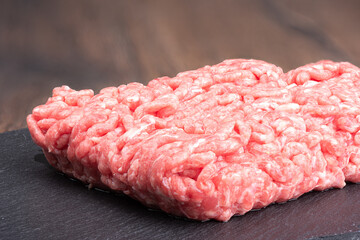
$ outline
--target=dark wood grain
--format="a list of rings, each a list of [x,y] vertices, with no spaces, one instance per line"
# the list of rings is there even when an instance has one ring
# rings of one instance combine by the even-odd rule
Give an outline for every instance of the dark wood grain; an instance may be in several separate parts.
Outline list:
[[[0,134],[0,239],[4,240],[23,239],[210,239],[222,240],[233,239],[289,239],[293,240],[304,239],[332,240],[337,239],[360,239],[360,185],[350,184],[342,189],[334,189],[323,192],[313,192],[303,195],[299,199],[282,204],[274,204],[258,211],[254,211],[241,216],[231,218],[229,222],[223,223],[214,221],[202,222],[173,217],[159,211],[150,211],[136,201],[125,196],[93,190],[89,190],[82,184],[57,173],[47,162],[39,147],[33,142],[27,129]]]
[[[118,85],[135,81],[146,83],[153,78],[164,75],[174,76],[177,72],[197,68],[207,64],[214,64],[228,58],[253,58],[266,60],[282,67],[286,71],[304,64],[322,59],[342,60],[351,62],[356,65],[360,66],[360,29],[358,25],[360,21],[360,1],[354,0],[310,0],[298,1],[284,0],[274,1],[266,0],[248,1],[225,0],[169,1],[165,0],[147,1],[119,1],[111,0],[99,1],[73,0],[57,1],[36,0],[32,1],[10,0],[0,2],[0,132],[26,127],[25,118],[35,106],[45,102],[54,87],[66,84],[75,89],[91,88],[97,91],[104,87]]]

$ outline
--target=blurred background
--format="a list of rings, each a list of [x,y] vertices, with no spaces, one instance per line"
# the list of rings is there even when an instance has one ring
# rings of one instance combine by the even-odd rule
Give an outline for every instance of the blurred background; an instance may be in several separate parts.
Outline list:
[[[322,59],[330,59],[336,61],[348,61],[360,67],[360,0],[304,0],[300,1],[282,0],[249,0],[245,1],[227,0],[183,0],[127,1],[105,0],[101,1],[77,0],[54,1],[40,0],[27,1],[23,0],[1,0],[0,5],[0,132],[12,130],[26,127],[25,119],[35,106],[44,103],[55,86],[67,85],[77,90],[90,88],[97,92],[102,88],[124,84],[135,81],[145,84],[152,79],[163,75],[174,76],[179,72],[217,63],[227,58],[251,58],[264,60],[280,66],[286,71],[299,66]]]

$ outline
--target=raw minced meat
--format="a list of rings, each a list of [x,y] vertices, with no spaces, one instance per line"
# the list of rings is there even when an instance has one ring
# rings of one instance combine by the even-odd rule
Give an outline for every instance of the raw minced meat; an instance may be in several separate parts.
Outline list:
[[[160,208],[166,212],[199,220],[214,219],[227,222],[234,214],[243,214],[253,209],[258,209],[275,202],[283,202],[297,197],[309,191],[345,187],[345,181],[360,182],[360,69],[346,62],[322,61],[304,66],[285,73],[277,66],[258,60],[235,59],[225,61],[219,64],[181,73],[172,78],[162,77],[150,81],[147,86],[135,83],[102,89],[96,96],[92,90],[75,91],[66,86],[56,88],[46,104],[36,107],[27,119],[29,130],[35,142],[41,146],[50,164],[61,171],[90,185],[122,192],[150,207]]]

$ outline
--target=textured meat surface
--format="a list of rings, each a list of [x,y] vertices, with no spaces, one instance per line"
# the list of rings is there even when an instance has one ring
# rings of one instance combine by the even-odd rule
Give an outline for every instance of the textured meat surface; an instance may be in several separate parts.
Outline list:
[[[50,164],[61,171],[93,186],[121,191],[148,206],[159,208],[169,213],[199,220],[214,219],[227,222],[234,214],[243,214],[253,209],[261,208],[275,202],[283,202],[297,197],[309,191],[344,187],[346,181],[360,182],[360,69],[348,63],[342,62],[320,61],[285,73],[277,66],[258,60],[235,59],[225,61],[219,64],[181,73],[174,78],[164,77],[150,81],[147,86],[137,83],[106,88],[96,95],[90,90],[75,91],[66,86],[56,88],[46,104],[36,107],[27,119],[29,130],[35,142],[42,147]]]

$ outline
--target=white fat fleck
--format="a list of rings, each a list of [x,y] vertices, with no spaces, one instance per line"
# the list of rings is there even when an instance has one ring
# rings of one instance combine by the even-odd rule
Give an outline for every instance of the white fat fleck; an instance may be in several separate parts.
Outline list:
[[[240,197],[237,201],[239,203],[243,203],[244,202],[244,198],[246,194],[244,193],[246,193],[250,190],[249,189],[250,188],[245,189],[242,193]]]
[[[358,112],[358,108],[357,107],[348,105],[349,104],[340,103],[339,106],[341,110],[342,112],[342,110],[346,110],[350,112],[348,113],[354,113]]]
[[[290,89],[298,86],[296,85],[298,84],[293,83],[291,84],[284,88],[289,89]]]
[[[128,139],[128,138],[132,138],[138,134],[139,133],[140,133],[143,128],[144,126],[145,128],[145,125],[139,128],[132,128],[126,132],[123,136]]]
[[[288,89],[281,89],[279,92],[283,94],[285,94],[289,93]]]
[[[318,176],[320,179],[324,179],[326,176],[326,172],[320,172],[319,171]]]
[[[192,88],[189,90],[193,93],[202,93],[203,91],[203,89],[197,86]]]
[[[228,95],[229,102],[232,102],[239,99],[239,95],[232,93]]]
[[[154,117],[152,117],[152,116],[147,119],[150,120],[150,123],[145,123],[143,124],[139,127],[134,127],[130,129],[122,136],[126,139],[134,138],[133,137],[139,134],[145,129],[149,126],[155,124],[156,121]]]
[[[296,112],[300,110],[300,106],[296,103],[286,103],[288,104],[284,104],[277,107],[276,110],[280,111],[291,112]]]
[[[260,141],[262,142],[266,142],[268,140],[269,136],[264,134],[260,134]]]
[[[144,124],[139,128],[132,128],[130,129],[123,135],[125,139],[130,139],[134,137],[139,134],[150,125],[155,123],[155,120],[154,119],[150,119],[151,123],[145,124]]]
[[[319,180],[323,180],[324,182],[321,184],[317,184],[316,188],[317,187],[327,185],[330,183],[332,183],[332,182],[331,178],[327,177],[327,173],[324,171],[322,172],[320,172],[317,174],[319,178]]]
[[[115,154],[115,152],[113,151],[109,151],[108,155],[108,159],[112,159]],[[112,149],[112,148],[111,147],[111,149]]]
[[[319,70],[323,70],[323,68],[324,70],[323,65],[316,65],[312,66],[312,67]]]
[[[333,131],[329,126],[325,125],[321,125],[320,128],[325,131],[325,132],[330,133]]]
[[[279,104],[272,102],[271,104],[270,102],[270,107],[274,109],[276,109],[279,105]]]
[[[233,177],[240,179],[242,178],[242,175],[236,172],[232,174],[232,178]]]
[[[138,95],[132,95],[134,96],[130,96],[125,99],[129,102],[138,102],[140,99]]]
[[[310,87],[320,84],[319,82],[311,80],[307,81],[307,82],[303,84],[303,87]]]
[[[239,153],[243,153],[244,152],[244,148],[242,147],[240,147],[237,152]]]
[[[274,108],[278,107],[278,104],[277,103],[267,102],[264,102],[260,103],[255,103],[252,105],[256,107],[254,108],[261,109],[265,109],[272,108],[276,109]]]
[[[345,109],[349,109],[352,108],[348,105],[343,103],[340,103],[339,106],[341,110]]]
[[[218,215],[216,211],[206,211],[205,214],[207,216],[210,218],[216,217]]]
[[[270,70],[268,70],[267,73],[267,75],[271,76],[276,79],[280,78],[279,77],[279,75],[277,73]]]
[[[91,137],[90,140],[95,143],[99,143],[101,139],[101,137]]]
[[[281,119],[275,121],[275,123],[276,131],[281,132],[288,126],[288,122],[283,120],[279,120]]]
[[[206,140],[202,138],[200,139],[198,139],[194,144],[190,144],[189,147],[189,151],[192,152],[202,143],[204,143]]]
[[[329,97],[329,100],[334,101],[332,102],[340,103],[341,101],[337,96],[333,95]]]

